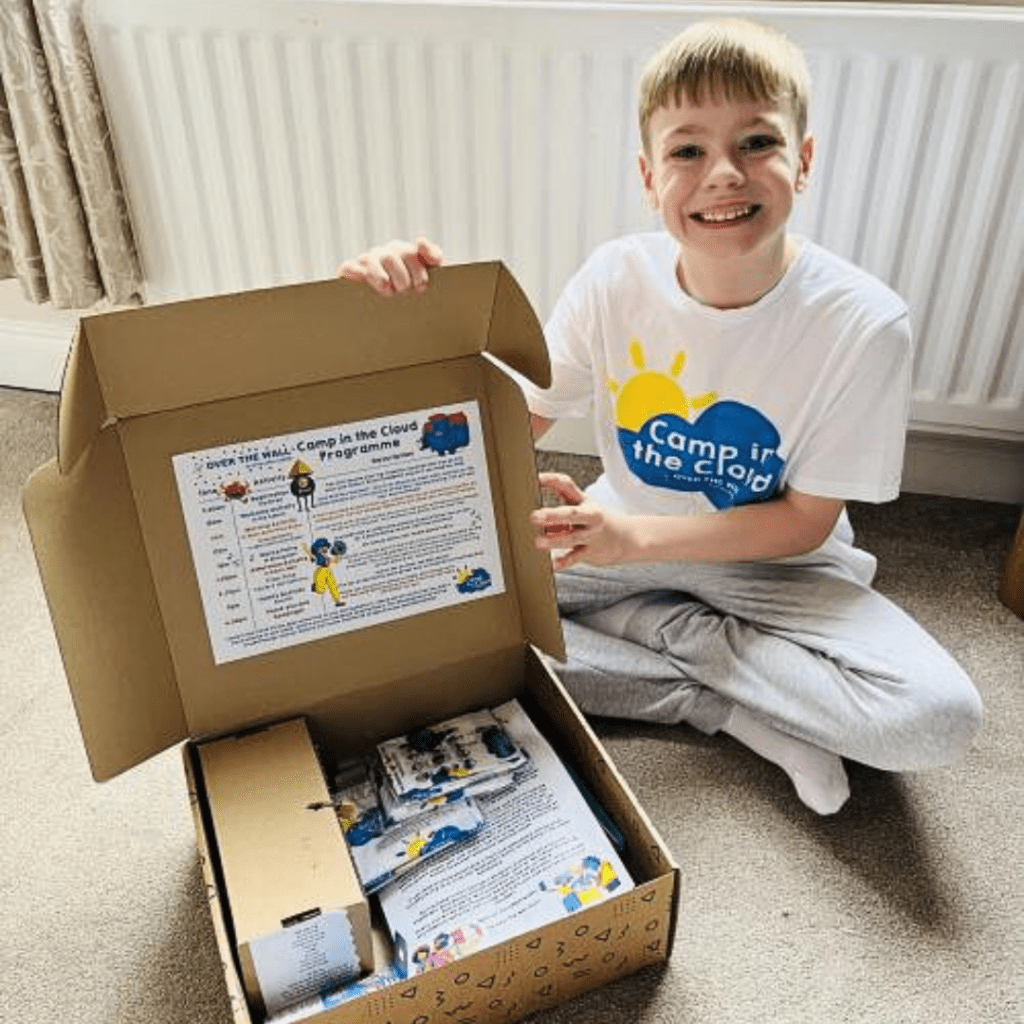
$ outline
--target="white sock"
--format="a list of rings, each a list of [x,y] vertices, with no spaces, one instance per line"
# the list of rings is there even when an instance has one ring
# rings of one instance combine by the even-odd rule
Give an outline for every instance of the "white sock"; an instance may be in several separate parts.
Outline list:
[[[820,815],[829,815],[838,811],[850,796],[849,784],[841,758],[837,755],[773,728],[739,705],[735,705],[723,727],[724,731],[761,756],[782,768],[790,778],[801,801]]]

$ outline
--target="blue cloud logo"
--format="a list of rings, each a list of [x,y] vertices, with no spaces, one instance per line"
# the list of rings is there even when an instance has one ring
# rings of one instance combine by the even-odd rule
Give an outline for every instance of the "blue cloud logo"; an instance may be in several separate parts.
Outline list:
[[[717,509],[769,499],[776,491],[786,462],[776,454],[781,438],[773,424],[755,408],[733,401],[718,401],[706,408],[692,423],[672,411],[652,416],[636,431],[620,426],[618,432],[620,446],[629,470],[649,485],[670,490],[703,493]]]

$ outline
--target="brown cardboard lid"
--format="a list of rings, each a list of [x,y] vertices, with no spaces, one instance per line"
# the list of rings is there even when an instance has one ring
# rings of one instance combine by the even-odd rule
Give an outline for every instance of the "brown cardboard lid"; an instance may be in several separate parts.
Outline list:
[[[514,592],[440,615],[435,622],[404,627],[402,620],[309,645],[230,666],[213,666],[188,586],[172,581],[180,602],[167,603],[168,575],[192,578],[179,570],[188,556],[167,559],[163,529],[177,530],[172,513],[153,529],[153,497],[139,466],[139,440],[168,417],[195,419],[201,409],[231,398],[257,404],[305,385],[365,390],[365,381],[390,381],[409,373],[439,381],[478,380],[488,390],[492,416],[509,427],[494,452],[508,519],[526,526],[529,509],[537,506],[536,484],[522,396],[511,380],[485,360],[479,374],[466,371],[467,359],[489,354],[543,385],[550,377],[541,328],[517,284],[501,264],[476,264],[440,269],[424,294],[385,299],[350,281],[330,281],[90,317],[84,320],[66,372],[62,395],[58,462],[37,470],[24,489],[25,512],[95,778],[110,778],[178,741],[289,715],[327,696],[321,655],[344,667],[345,692],[356,692],[411,675],[421,648],[430,666],[526,640],[559,657],[563,650],[549,561],[524,528],[508,527],[506,541]],[[297,680],[291,706],[277,697],[281,679]],[[194,621],[181,630],[181,602]]]
[[[105,430],[67,476],[61,474],[54,459],[35,471],[24,490],[24,509],[93,776],[106,779],[189,735],[166,639],[153,590],[148,561],[117,436]]]
[[[68,472],[101,428],[110,421],[232,398],[487,352],[542,387],[550,385],[550,367],[541,328],[525,295],[503,263],[491,262],[439,268],[432,272],[430,285],[424,292],[384,298],[358,282],[335,280],[253,291],[83,317],[66,373],[60,403],[58,458],[62,472]],[[421,343],[424,334],[432,338],[429,348]]]

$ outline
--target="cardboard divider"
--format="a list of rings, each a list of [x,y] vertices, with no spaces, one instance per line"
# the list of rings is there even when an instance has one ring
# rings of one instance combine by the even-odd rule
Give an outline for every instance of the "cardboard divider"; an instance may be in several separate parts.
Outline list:
[[[336,815],[310,813],[310,807],[329,801],[328,787],[305,720],[298,718],[204,743],[198,747],[206,797],[217,840],[246,992],[253,1004],[272,1012],[320,990],[316,987],[334,984],[373,970],[369,910]]]

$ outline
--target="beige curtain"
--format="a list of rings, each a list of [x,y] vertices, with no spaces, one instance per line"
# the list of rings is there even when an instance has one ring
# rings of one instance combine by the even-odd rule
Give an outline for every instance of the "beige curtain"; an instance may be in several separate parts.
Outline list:
[[[99,96],[81,16],[82,0],[0,0],[0,277],[18,277],[27,298],[36,303],[50,302],[57,308],[88,308],[103,300],[116,304],[134,303],[142,293],[141,275],[106,119]]]

